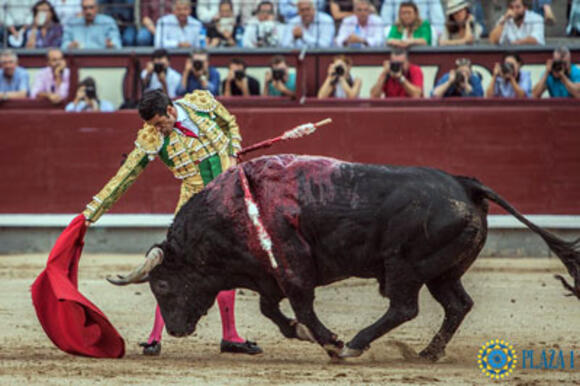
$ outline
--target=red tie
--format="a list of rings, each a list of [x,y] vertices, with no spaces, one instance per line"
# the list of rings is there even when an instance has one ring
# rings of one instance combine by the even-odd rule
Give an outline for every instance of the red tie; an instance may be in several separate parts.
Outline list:
[[[178,129],[185,135],[189,137],[192,137],[197,138],[198,136],[192,131],[188,129],[184,126],[181,123],[181,122],[176,121],[174,125],[174,127]]]

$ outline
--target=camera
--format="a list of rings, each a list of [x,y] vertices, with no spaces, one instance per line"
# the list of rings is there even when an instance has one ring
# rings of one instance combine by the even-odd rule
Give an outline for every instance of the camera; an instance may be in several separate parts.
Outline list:
[[[85,86],[85,96],[89,99],[96,99],[96,90],[94,86]]]
[[[285,70],[283,69],[273,69],[272,72],[272,76],[273,80],[279,81],[283,80],[283,79],[285,75]]]
[[[510,63],[501,63],[500,68],[501,72],[505,77],[505,75],[509,75],[514,73],[514,68],[512,64]]]
[[[245,71],[243,70],[237,70],[234,72],[234,76],[237,81],[242,80],[245,76]]]
[[[345,70],[344,66],[340,65],[339,65],[335,67],[333,75],[338,76],[343,76],[345,74]]]
[[[552,66],[552,71],[555,72],[561,72],[564,67],[564,61],[560,60],[554,60]]]
[[[154,67],[153,69],[155,73],[158,73],[165,72],[165,67],[163,63],[154,63]]]
[[[193,68],[197,71],[201,70],[202,69],[204,65],[203,61],[199,60],[193,60]]]
[[[402,66],[402,62],[398,62],[394,61],[390,63],[390,71],[394,73],[398,73],[401,72]]]
[[[462,72],[458,71],[456,71],[456,78],[454,83],[456,87],[461,87],[464,83],[466,79],[464,74]]]

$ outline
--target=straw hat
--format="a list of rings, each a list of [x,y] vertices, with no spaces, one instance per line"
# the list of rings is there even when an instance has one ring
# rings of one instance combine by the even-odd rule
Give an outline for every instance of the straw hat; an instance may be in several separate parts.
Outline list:
[[[468,1],[464,0],[448,0],[447,4],[446,15],[448,16],[452,14],[465,8],[469,8],[470,7],[470,3]]]

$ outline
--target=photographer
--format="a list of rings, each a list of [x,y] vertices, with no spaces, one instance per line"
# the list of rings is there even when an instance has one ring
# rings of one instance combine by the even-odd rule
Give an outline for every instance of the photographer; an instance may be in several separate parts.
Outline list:
[[[472,72],[470,59],[462,58],[456,60],[456,68],[443,75],[440,80],[436,83],[434,90],[432,92],[432,96],[437,97],[483,97],[483,89],[480,77]]]
[[[580,98],[580,69],[571,63],[571,54],[567,47],[562,46],[553,51],[553,59],[549,59],[546,64],[546,70],[543,74],[540,80],[534,87],[532,93],[535,98],[540,98],[546,89],[548,90],[550,97],[565,97]]]
[[[395,48],[391,51],[390,60],[383,62],[383,69],[377,81],[371,90],[371,98],[379,98],[384,95],[386,97],[402,97],[421,98],[423,91],[423,74],[420,67],[409,62],[406,50],[399,48]]]
[[[170,67],[168,52],[164,49],[158,49],[153,52],[151,61],[147,63],[146,68],[141,73],[141,78],[143,81],[143,92],[156,89],[160,89],[172,99],[176,97],[180,84],[181,76],[177,71]]]
[[[74,101],[70,102],[65,108],[65,111],[70,112],[112,112],[116,110],[111,103],[107,101],[98,99],[95,81],[92,77],[88,77],[79,83]]]
[[[257,8],[255,17],[249,20],[243,35],[243,42],[242,44],[244,48],[267,47],[275,47],[278,45],[283,29],[283,25],[276,21],[275,16],[275,9],[273,3],[270,1],[266,0],[260,2]]]
[[[191,57],[186,60],[180,86],[177,93],[179,95],[184,95],[195,90],[205,90],[209,91],[215,96],[219,95],[220,77],[217,70],[209,65],[209,54],[204,50],[197,50],[193,52]]]
[[[335,56],[329,67],[326,79],[318,92],[318,99],[333,97],[338,98],[354,99],[358,98],[360,93],[362,82],[360,78],[353,79],[350,73],[352,66],[352,60],[343,55]]]
[[[229,72],[226,80],[223,82],[222,87],[223,95],[227,97],[234,96],[241,96],[260,95],[260,84],[255,78],[246,74],[246,64],[241,58],[234,58],[230,61],[229,68]]]
[[[294,73],[290,74],[287,64],[284,57],[277,55],[271,59],[271,69],[266,72],[265,79],[264,90],[263,94],[267,96],[285,96],[294,97],[296,88],[296,77]]]
[[[42,100],[47,100],[54,104],[60,103],[66,99],[69,93],[70,71],[66,66],[62,51],[56,48],[47,50],[47,62],[48,66],[39,71],[35,79],[34,84],[31,90],[31,98]]]
[[[486,97],[523,98],[531,96],[532,83],[531,82],[531,73],[520,69],[524,63],[518,53],[512,52],[504,54],[501,64],[495,63],[492,79],[486,91]]]

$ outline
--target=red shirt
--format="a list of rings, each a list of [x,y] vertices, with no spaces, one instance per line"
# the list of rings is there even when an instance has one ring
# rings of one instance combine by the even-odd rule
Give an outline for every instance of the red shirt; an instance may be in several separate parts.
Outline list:
[[[409,97],[405,90],[401,84],[398,80],[392,77],[388,77],[387,81],[383,84],[383,91],[386,97]],[[423,91],[423,75],[422,71],[418,65],[409,64],[409,69],[404,75],[407,80],[414,85],[421,88]]]

